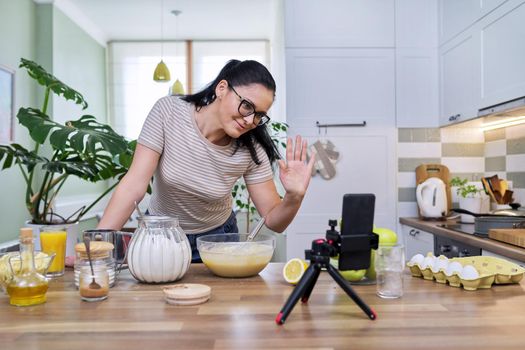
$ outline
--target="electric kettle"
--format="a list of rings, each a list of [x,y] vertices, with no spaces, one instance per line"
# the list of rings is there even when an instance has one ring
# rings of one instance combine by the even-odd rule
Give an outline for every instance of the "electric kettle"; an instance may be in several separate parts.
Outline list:
[[[426,180],[417,186],[416,191],[416,197],[418,206],[422,217],[429,218],[440,218],[446,216],[447,212],[447,199],[445,183],[439,178],[435,177],[431,177]]]

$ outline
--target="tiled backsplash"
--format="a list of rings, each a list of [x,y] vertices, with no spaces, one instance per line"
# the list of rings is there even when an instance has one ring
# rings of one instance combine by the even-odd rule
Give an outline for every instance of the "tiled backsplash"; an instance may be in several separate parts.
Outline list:
[[[446,165],[450,171],[451,177],[458,176],[477,182],[482,177],[496,174],[501,178],[512,181],[515,200],[525,205],[525,124],[511,127],[484,132],[478,128],[468,128],[416,129],[402,128],[398,130],[398,217],[413,217],[418,215],[415,194],[416,181],[415,174],[415,168],[419,165],[425,163],[437,163]]]

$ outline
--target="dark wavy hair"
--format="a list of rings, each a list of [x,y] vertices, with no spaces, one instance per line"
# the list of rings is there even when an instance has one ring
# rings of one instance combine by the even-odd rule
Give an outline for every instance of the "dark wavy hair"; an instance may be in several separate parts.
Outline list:
[[[246,86],[252,84],[260,84],[273,92],[275,97],[276,86],[275,82],[271,74],[264,65],[256,61],[250,60],[241,61],[237,60],[230,60],[221,70],[215,79],[202,90],[194,94],[182,95],[182,99],[195,105],[197,110],[214,102],[216,98],[215,91],[216,87],[220,81],[225,80],[233,87],[240,86]],[[262,146],[272,164],[281,157],[276,146],[269,135],[267,125],[258,126],[242,135],[236,140],[236,146],[234,153],[241,147],[245,147],[249,150],[252,160],[257,164],[261,163],[257,156],[254,144],[256,142]]]

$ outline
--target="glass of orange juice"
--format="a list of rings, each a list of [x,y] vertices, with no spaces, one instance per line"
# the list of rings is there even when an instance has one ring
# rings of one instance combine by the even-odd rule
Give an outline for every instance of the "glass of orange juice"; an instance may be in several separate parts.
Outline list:
[[[66,243],[67,236],[65,227],[53,225],[55,226],[46,226],[40,228],[40,236],[41,250],[44,252],[49,254],[54,253],[56,254],[54,259],[47,272],[46,276],[51,277],[63,276],[65,269]]]

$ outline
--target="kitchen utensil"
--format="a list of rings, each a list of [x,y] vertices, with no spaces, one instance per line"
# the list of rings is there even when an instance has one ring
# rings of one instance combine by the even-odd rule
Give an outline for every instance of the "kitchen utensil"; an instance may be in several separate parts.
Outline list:
[[[507,243],[521,247],[525,248],[525,228],[521,229],[518,228],[514,229],[489,229],[489,238]]]
[[[137,201],[134,201],[134,204],[137,212],[139,216],[139,219],[143,220],[144,218],[144,216],[141,211],[138,205]]]
[[[439,178],[433,176],[417,186],[416,191],[416,198],[420,211],[420,215],[425,218],[438,218],[445,217],[447,213],[447,205],[446,184]]]
[[[511,209],[501,209],[493,210],[488,213],[476,213],[463,209],[457,208],[451,209],[455,212],[471,215],[477,217],[512,217],[525,218],[525,210],[519,209],[521,206],[518,202],[510,204]]]
[[[469,211],[462,209],[453,209],[453,211],[474,216],[475,217],[474,230],[475,233],[481,235],[488,235],[490,229],[503,228],[510,228],[508,229],[524,227],[521,225],[525,225],[525,215],[493,214],[488,213],[484,214],[473,213]],[[502,212],[501,210],[493,211],[496,213]]]
[[[267,234],[260,234],[251,242],[246,241],[248,234],[227,233],[229,234],[213,234],[200,237],[197,238],[197,248],[204,263],[215,275],[223,277],[249,277],[257,274],[265,268],[272,258],[275,247],[275,238]],[[239,246],[244,246],[240,250]]]
[[[250,234],[248,236],[246,240],[248,242],[252,241],[259,232],[265,222],[265,217],[262,217],[257,224]]]
[[[89,284],[88,288],[91,289],[101,289],[101,287],[95,280],[95,276],[94,272],[93,267],[90,250],[90,239],[86,237],[84,239],[84,243],[86,247],[86,251],[88,258],[91,271],[92,275],[92,282]]]
[[[448,167],[444,165],[438,164],[422,164],[416,168],[416,186],[424,182],[429,178],[437,177],[442,180],[445,185],[446,201],[447,205],[447,209],[446,216],[452,207],[452,199],[450,185],[449,181],[450,175]]]

